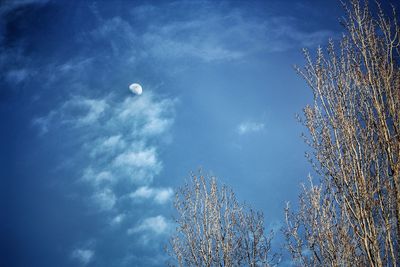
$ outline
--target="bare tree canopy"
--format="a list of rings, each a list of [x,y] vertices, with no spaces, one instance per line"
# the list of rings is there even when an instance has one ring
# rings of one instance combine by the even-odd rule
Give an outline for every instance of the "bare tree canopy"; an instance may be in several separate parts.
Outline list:
[[[178,215],[176,220],[177,226],[176,234],[170,240],[170,253],[180,266],[270,266],[278,257],[270,255],[272,233],[266,236],[264,232],[264,218],[262,213],[257,212],[238,202],[232,190],[225,186],[219,186],[215,178],[205,176],[201,173],[191,176],[191,182],[180,188],[176,195],[175,205]]]
[[[305,50],[306,68],[298,70],[314,93],[314,104],[304,109],[305,117],[304,122],[309,131],[308,141],[312,149],[312,153],[309,157],[322,182],[305,188],[300,198],[299,211],[295,214],[287,207],[286,212],[287,227],[285,231],[288,248],[295,262],[303,266],[400,266],[400,69],[399,37],[400,30],[395,9],[389,19],[377,3],[377,15],[373,14],[367,3],[354,0],[344,5],[347,15],[344,22],[347,32],[337,48],[331,40],[326,51],[318,48],[315,61]]]

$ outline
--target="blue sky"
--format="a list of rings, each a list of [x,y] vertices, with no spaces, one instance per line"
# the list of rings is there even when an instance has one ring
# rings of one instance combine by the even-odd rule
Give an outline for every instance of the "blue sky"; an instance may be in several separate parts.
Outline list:
[[[303,64],[301,47],[313,49],[326,43],[329,37],[337,39],[343,30],[338,21],[342,11],[337,1],[157,1],[56,1],[24,0],[3,2],[0,7],[0,119],[2,124],[0,134],[1,216],[0,229],[2,258],[6,266],[164,266],[166,258],[162,248],[174,227],[172,220],[172,201],[175,188],[183,184],[191,172],[201,167],[232,187],[240,201],[245,201],[265,213],[267,229],[277,229],[282,224],[285,201],[296,201],[300,188],[311,169],[303,155],[307,149],[300,136],[304,130],[294,117],[312,98],[311,92],[293,69],[292,64]],[[132,81],[140,83],[144,90],[142,96],[135,96],[127,88]],[[280,245],[282,237],[278,232],[274,242],[276,250]]]

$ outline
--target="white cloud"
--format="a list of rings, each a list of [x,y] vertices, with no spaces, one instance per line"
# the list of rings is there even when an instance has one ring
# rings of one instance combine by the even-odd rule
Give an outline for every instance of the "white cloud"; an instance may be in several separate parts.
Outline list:
[[[139,39],[136,35],[134,30],[130,24],[130,23],[124,20],[117,16],[107,20],[102,19],[99,12],[95,12],[99,20],[101,20],[101,26],[91,32],[90,34],[95,40],[100,41],[104,41],[108,42],[110,48],[114,55],[119,56],[121,52],[126,50],[127,47],[132,48],[132,43],[135,44]],[[112,36],[112,38],[109,37]]]
[[[238,59],[242,57],[243,53],[239,51],[232,50],[224,46],[221,41],[215,41],[214,44],[200,41],[201,36],[194,36],[183,39],[179,39],[171,36],[178,36],[178,34],[174,34],[164,33],[161,28],[161,31],[153,33],[149,33],[143,36],[144,43],[148,46],[153,57],[160,58],[177,58],[181,59],[186,58],[190,58],[199,59],[206,62],[222,61]],[[178,32],[186,25],[175,25],[175,31]],[[207,33],[202,32],[203,38],[210,38]],[[201,28],[203,32],[205,29],[206,23],[204,23]],[[192,32],[200,32],[195,27]]]
[[[164,234],[169,231],[171,226],[170,225],[167,221],[164,216],[160,215],[158,215],[158,216],[146,218],[138,226],[128,229],[127,233],[129,234],[133,234],[143,232],[150,232],[158,235],[163,234]]]
[[[225,9],[220,9],[213,4],[192,2],[188,4],[174,3],[160,7],[148,5],[138,7],[131,11],[134,17],[148,24],[148,17],[160,19],[152,19],[147,31],[128,35],[126,41],[136,44],[135,48],[146,47],[145,52],[141,56],[145,58],[150,56],[159,59],[196,59],[204,62],[229,61],[241,59],[250,54],[261,52],[278,52],[296,48],[317,46],[326,41],[328,37],[335,37],[334,33],[328,30],[306,31],[300,28],[296,18],[287,16],[269,16],[262,19],[255,17],[243,10],[232,9],[228,13]],[[107,36],[118,34],[118,31],[135,30],[127,22],[118,17],[108,20],[104,28],[108,29]],[[169,9],[174,10],[180,8],[190,9],[195,16],[187,17],[185,19],[175,20],[166,23],[162,15]],[[137,44],[138,36],[141,40],[141,44]]]
[[[117,225],[121,224],[124,219],[125,219],[126,215],[122,213],[123,214],[120,214],[114,217],[111,221],[111,225]]]
[[[113,155],[114,154],[118,151],[120,151],[127,147],[127,143],[126,142],[121,134],[117,134],[110,136],[100,137],[95,140],[91,140],[90,144],[91,148],[90,155],[93,158],[95,158],[105,154],[109,155]]]
[[[150,240],[158,239],[160,235],[169,230],[170,225],[162,215],[148,218],[143,218],[139,215],[132,216],[132,208],[141,208],[134,204],[145,202],[151,205],[161,205],[170,201],[174,191],[168,187],[162,188],[152,187],[152,180],[162,171],[162,162],[158,154],[158,147],[162,145],[174,118],[174,108],[176,100],[157,97],[148,89],[145,94],[139,97],[128,95],[122,99],[114,95],[109,95],[102,98],[90,98],[82,96],[73,96],[47,115],[37,119],[33,122],[43,133],[58,131],[65,135],[75,136],[74,142],[79,146],[78,153],[79,162],[75,163],[81,176],[80,181],[86,183],[89,193],[81,198],[89,201],[89,208],[105,215],[107,227],[120,228],[123,232],[136,233],[137,240],[144,245],[151,245]],[[75,252],[75,258],[81,257],[83,262],[91,262],[90,250],[81,249]],[[126,228],[129,220],[136,227]],[[126,201],[127,194],[131,201]]]
[[[135,192],[130,195],[133,198],[147,198],[145,199],[152,197],[154,193],[154,189],[150,188],[146,186],[141,186],[143,187],[138,188]]]
[[[38,127],[39,129],[39,134],[42,135],[46,134],[49,130],[49,127],[52,121],[54,116],[56,116],[56,113],[58,112],[52,111],[46,116],[33,118],[35,119],[32,120],[32,125]]]
[[[90,262],[91,262],[95,254],[93,250],[87,249],[76,249],[72,251],[71,257],[74,259],[78,260],[82,265],[86,265]]]
[[[154,97],[150,91],[140,97],[128,97],[116,111],[118,118],[123,122],[128,122],[126,121],[135,119],[140,128],[139,133],[146,136],[153,136],[158,135],[166,131],[173,122],[173,107],[176,101],[170,99],[166,99],[155,101]]]
[[[152,188],[147,186],[144,186],[140,187],[134,192],[130,194],[130,197],[134,199],[153,199],[156,203],[161,204],[163,204],[169,201],[173,195],[173,191],[172,188]]]
[[[170,200],[173,195],[173,191],[172,188],[166,188],[164,189],[158,189],[155,194],[154,199],[157,202],[161,204],[165,203]]]
[[[98,191],[92,196],[93,201],[96,203],[97,203],[101,210],[111,210],[114,206],[117,200],[117,198],[113,191],[110,189],[109,188],[105,188]]]
[[[102,146],[107,148],[110,147],[114,147],[121,143],[122,142],[124,141],[122,140],[121,139],[122,136],[119,134],[120,135],[115,135],[108,138],[104,140],[104,143],[103,141]]]
[[[58,71],[57,74],[62,75],[69,74],[72,72],[83,72],[92,62],[93,64],[93,58],[74,58],[62,64],[56,66],[55,69]],[[57,77],[51,77],[54,79]]]
[[[63,122],[67,123],[71,123],[77,126],[88,125],[96,122],[105,111],[108,106],[105,99],[90,99],[82,97],[75,97],[65,103],[62,108],[62,111],[64,118]]]
[[[118,166],[122,166],[145,167],[156,167],[156,166],[158,162],[156,152],[154,148],[150,148],[140,151],[127,151],[117,156],[114,161],[114,164]]]
[[[264,123],[259,122],[255,122],[247,121],[239,124],[237,128],[237,132],[241,135],[243,135],[249,133],[259,132],[265,129],[265,127]]]
[[[89,125],[93,126],[93,124],[99,123],[99,119],[105,112],[109,105],[105,99],[91,99],[80,96],[75,96],[65,102],[57,109],[50,111],[46,116],[34,118],[32,121],[32,125],[38,126],[42,134],[48,133],[49,125],[53,124],[51,126],[58,125],[59,126],[63,124],[75,126],[85,126]]]
[[[107,184],[115,182],[115,178],[110,171],[103,171],[96,173],[95,172],[91,167],[88,167],[88,168],[84,170],[84,174],[83,175],[82,180],[85,181],[92,183],[94,186],[98,186],[102,184]]]
[[[154,116],[154,114],[147,122],[144,126],[142,131],[144,135],[145,134],[152,134],[150,135],[162,133],[171,123],[171,120],[161,119],[158,118],[158,116]]]

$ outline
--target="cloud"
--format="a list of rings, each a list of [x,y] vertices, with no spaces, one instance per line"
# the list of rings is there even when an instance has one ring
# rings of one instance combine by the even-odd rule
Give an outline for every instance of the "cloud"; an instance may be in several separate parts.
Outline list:
[[[115,179],[113,175],[110,171],[102,171],[97,173],[90,167],[88,167],[88,168],[84,170],[84,173],[81,180],[86,181],[91,183],[95,186],[99,186],[102,184],[109,184],[114,182],[115,180],[113,179]]]
[[[32,119],[32,125],[38,127],[39,131],[39,135],[41,136],[45,134],[49,131],[49,127],[52,122],[53,118],[56,114],[56,112],[54,111],[50,111],[48,115],[41,117],[37,117]]]
[[[171,188],[168,188],[164,189],[157,189],[155,193],[154,200],[158,203],[163,204],[170,200],[173,194],[173,190]]]
[[[32,124],[38,128],[41,138],[45,139],[54,135],[59,136],[66,140],[73,139],[73,143],[77,148],[76,154],[65,156],[72,159],[73,163],[70,168],[76,171],[78,185],[82,186],[80,198],[90,211],[96,214],[106,230],[95,237],[100,250],[107,246],[107,233],[121,234],[120,239],[124,240],[134,233],[137,240],[130,245],[144,247],[148,250],[154,249],[160,238],[165,238],[165,234],[170,228],[170,223],[159,212],[160,205],[164,205],[169,202],[174,191],[168,187],[153,187],[152,184],[155,177],[161,173],[163,166],[158,150],[162,146],[168,144],[169,129],[173,123],[175,115],[174,111],[176,100],[169,98],[162,98],[154,94],[149,89],[139,97],[127,93],[121,97],[112,94],[94,98],[81,95],[74,95],[60,104],[46,115],[33,120]],[[92,263],[93,251],[88,249],[81,249],[74,252],[74,258],[80,259],[82,264]],[[120,253],[123,255],[131,253],[131,249],[123,248]],[[157,216],[152,216],[151,211]]]
[[[86,265],[91,262],[93,258],[95,253],[93,250],[87,249],[76,249],[72,251],[71,257],[74,259],[78,260],[82,265]]]
[[[285,16],[276,16],[265,19],[260,25],[265,30],[263,35],[265,39],[264,41],[267,51],[272,52],[283,52],[291,49],[308,48],[312,48],[327,42],[328,38],[333,38],[337,35],[329,30],[324,30],[306,31],[298,27],[298,19],[293,17]]]
[[[156,152],[154,148],[144,149],[146,150],[136,151],[128,151],[119,155],[115,158],[114,163],[117,166],[122,166],[145,167],[155,168],[158,162],[157,159]]]
[[[201,38],[215,38],[215,36],[209,36],[204,32],[206,23],[202,24],[188,31],[200,32],[199,36],[189,36],[186,38],[177,38],[172,36],[176,36],[178,32],[182,31],[187,24],[181,24],[183,25],[176,24],[167,31],[161,29],[143,36],[143,42],[150,48],[149,52],[153,57],[166,59],[167,58],[179,58],[177,59],[191,58],[198,59],[205,62],[228,61],[238,59],[243,56],[243,52],[234,50],[224,46],[217,38],[214,42],[201,42]],[[170,31],[177,32],[175,33],[170,33]]]
[[[149,198],[153,196],[154,191],[155,190],[146,186],[144,186],[139,188],[136,191],[130,195],[132,196],[130,197],[135,198]]]
[[[63,122],[66,123],[70,123],[76,126],[81,126],[91,124],[97,122],[98,120],[105,111],[108,106],[105,99],[89,99],[81,96],[77,96],[64,103],[63,107],[61,112],[64,117]]]
[[[169,99],[164,99],[154,102],[151,92],[147,92],[147,94],[136,98],[127,98],[116,111],[116,117],[123,122],[130,120],[136,119],[136,123],[138,123],[140,128],[139,133],[143,135],[148,135],[153,136],[158,135],[162,133],[169,128],[173,121],[172,117],[173,115],[173,107],[177,101]]]
[[[90,31],[90,36],[96,41],[108,43],[113,55],[118,56],[126,50],[127,50],[129,46],[135,43],[139,39],[130,23],[117,16],[110,19],[104,20],[96,9],[94,12],[97,17],[100,21],[100,26],[91,32]],[[112,38],[109,37],[112,36]]]
[[[175,101],[171,99],[158,99],[148,90],[145,95],[138,97],[128,97],[120,101],[110,96],[96,99],[79,96],[73,96],[59,107],[50,112],[45,116],[33,119],[32,123],[39,128],[41,134],[46,134],[50,128],[57,129],[76,134],[78,131],[83,153],[90,155],[86,167],[83,171],[82,180],[90,182],[95,186],[108,183],[116,184],[125,180],[129,180],[135,183],[148,183],[162,170],[162,164],[158,155],[156,146],[151,144],[156,139],[158,144],[165,136],[167,131],[173,123],[174,114],[173,110]]]
[[[111,225],[118,225],[120,224],[125,220],[126,216],[123,212],[122,214],[119,214],[112,219],[111,221]]]
[[[104,188],[106,189],[101,189],[95,192],[95,193],[92,197],[93,202],[97,204],[101,211],[102,210],[111,210],[114,206],[117,200],[117,198],[113,191],[109,188]]]
[[[18,84],[22,82],[28,77],[29,73],[30,72],[26,69],[13,69],[15,70],[11,70],[6,73],[6,79],[9,83],[13,83]]]
[[[123,141],[121,137],[123,137],[120,135],[116,135],[106,138],[102,144],[103,147],[108,148],[112,148],[118,145]]]
[[[93,140],[93,145],[90,152],[90,157],[95,158],[100,155],[105,154],[113,154],[127,146],[127,144],[124,138],[121,134],[111,134],[113,135],[96,138],[98,139],[94,141]]]
[[[94,194],[92,200],[99,204],[100,210],[108,210],[113,208],[120,195],[114,195],[114,187],[126,183],[131,184],[148,184],[152,182],[154,176],[160,173],[162,165],[158,155],[156,146],[151,144],[156,136],[159,143],[159,136],[168,130],[173,121],[173,100],[167,99],[156,100],[149,90],[146,95],[138,97],[128,97],[121,102],[109,96],[101,99],[93,99],[80,96],[75,96],[68,100],[58,109],[51,111],[49,115],[35,120],[34,123],[40,126],[45,133],[51,123],[56,128],[71,130],[68,124],[79,128],[72,128],[72,132],[78,131],[82,144],[82,153],[90,155],[87,160],[87,164],[82,173],[82,180],[93,185]],[[156,129],[148,126],[156,124],[160,121],[165,122]]]
[[[94,123],[98,123],[98,121],[105,112],[108,107],[108,104],[105,99],[91,99],[81,96],[74,96],[65,102],[57,109],[50,111],[46,116],[34,118],[32,121],[33,125],[40,127],[42,134],[47,133],[50,123],[54,127],[55,124],[61,125],[64,124],[75,127],[86,126]]]
[[[127,233],[129,234],[133,234],[143,232],[149,232],[154,233],[158,235],[167,233],[170,229],[171,227],[170,223],[168,223],[164,216],[160,215],[158,215],[158,216],[146,218],[140,224],[135,227],[128,229]]]
[[[150,61],[166,63],[179,60],[182,67],[186,62],[197,61],[207,63],[236,61],[261,52],[278,52],[305,47],[314,47],[326,42],[329,37],[335,38],[335,33],[329,30],[320,30],[308,31],[299,27],[298,19],[294,17],[273,15],[262,18],[255,16],[246,9],[229,8],[226,4],[216,5],[211,2],[175,2],[158,5],[143,5],[135,7],[131,11],[133,21],[118,16],[104,20],[99,14],[98,10],[93,11],[100,19],[101,25],[90,34],[94,40],[107,43],[111,51],[115,54],[120,54],[128,51],[127,58],[131,58],[137,64],[145,61],[147,65]],[[132,23],[139,23],[143,26],[139,31]],[[186,15],[178,11],[182,9],[189,10]],[[168,70],[176,68],[176,66],[169,66]],[[176,19],[166,18],[166,14]]]
[[[265,129],[265,127],[264,123],[258,122],[247,121],[239,124],[237,128],[237,132],[241,135],[243,135],[245,134],[259,132]]]
[[[140,187],[134,192],[130,194],[131,198],[140,200],[141,199],[153,199],[156,203],[163,204],[164,204],[170,200],[173,195],[173,191],[172,188],[152,188],[147,186],[143,186],[141,187]]]

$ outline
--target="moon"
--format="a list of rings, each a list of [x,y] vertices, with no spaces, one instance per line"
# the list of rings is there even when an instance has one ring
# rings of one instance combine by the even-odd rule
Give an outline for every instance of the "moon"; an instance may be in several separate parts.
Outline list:
[[[131,92],[137,95],[141,95],[143,91],[142,87],[141,85],[137,83],[134,83],[130,85],[129,88]]]

